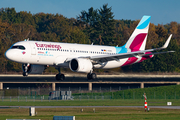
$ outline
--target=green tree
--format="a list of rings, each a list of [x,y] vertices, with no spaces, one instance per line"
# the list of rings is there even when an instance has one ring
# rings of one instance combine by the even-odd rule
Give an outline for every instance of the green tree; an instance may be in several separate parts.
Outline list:
[[[156,28],[156,33],[159,37],[160,38],[168,37],[168,33],[167,29],[165,29],[163,25],[158,24],[158,26]]]
[[[95,10],[94,10],[92,6],[88,11],[89,12],[83,11],[81,12],[81,16],[80,14],[78,18],[77,16],[77,21],[76,25],[81,27],[85,26],[85,31],[84,31],[90,38],[91,42],[95,44],[106,45],[114,45],[115,41],[115,20],[112,18],[114,17],[112,11],[111,13],[112,8],[107,8],[108,4],[104,4],[102,8]]]
[[[22,65],[8,60],[4,56],[5,51],[14,43],[29,38],[33,40],[46,41],[61,42],[89,44],[93,42],[94,44],[107,45],[118,45],[120,46],[125,44],[134,30],[140,20],[133,21],[129,20],[114,20],[113,17],[112,8],[105,4],[99,9],[89,8],[88,11],[82,11],[78,17],[69,19],[59,14],[51,14],[39,13],[34,15],[29,12],[24,11],[18,12],[15,11],[15,8],[1,8],[0,11],[0,68],[1,66],[0,72],[9,71],[20,71]],[[143,72],[147,72],[160,71],[164,72],[166,71],[171,72],[175,71],[180,72],[180,56],[180,24],[176,22],[172,22],[165,25],[158,25],[150,24],[146,47],[146,49],[161,47],[165,42],[169,34],[173,34],[172,39],[168,48],[162,51],[173,50],[177,52],[172,53],[156,55],[151,59],[147,60],[143,62],[128,66],[122,67],[121,71]]]
[[[111,13],[112,8],[110,7],[111,8],[106,7],[108,6],[108,4],[104,4],[102,8],[101,7],[99,11],[100,19],[98,22],[97,21],[95,27],[96,31],[95,34],[98,34],[98,38],[97,39],[99,42],[99,44],[110,45],[114,45],[115,41],[114,43],[115,35],[114,37],[115,33],[115,20],[112,18],[114,17],[112,11]]]

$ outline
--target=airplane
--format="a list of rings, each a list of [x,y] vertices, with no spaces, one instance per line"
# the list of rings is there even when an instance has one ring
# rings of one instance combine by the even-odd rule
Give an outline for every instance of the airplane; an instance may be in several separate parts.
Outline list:
[[[146,16],[145,14],[142,18],[132,34],[125,45],[121,46],[122,47],[112,46],[94,45],[70,43],[53,42],[37,41],[33,41],[27,40],[18,42],[14,44],[6,51],[5,56],[8,59],[15,62],[22,63],[23,76],[28,76],[28,74],[41,74],[45,70],[47,66],[53,66],[60,72],[56,76],[56,80],[65,80],[65,76],[61,73],[60,68],[64,67],[76,72],[87,73],[87,80],[96,80],[96,75],[93,71],[93,69],[106,69],[115,68],[141,62],[152,57],[157,54],[169,53],[175,51],[157,52],[152,52],[159,50],[167,48],[171,38],[172,33],[168,38],[164,45],[162,47],[158,48],[151,49],[145,50],[145,47],[147,39],[148,32],[151,16]]]

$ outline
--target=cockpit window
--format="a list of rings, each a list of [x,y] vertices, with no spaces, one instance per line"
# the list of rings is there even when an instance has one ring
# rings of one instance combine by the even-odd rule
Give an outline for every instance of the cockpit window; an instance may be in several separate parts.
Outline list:
[[[12,49],[18,49],[25,50],[25,47],[23,46],[12,46],[11,50]]]

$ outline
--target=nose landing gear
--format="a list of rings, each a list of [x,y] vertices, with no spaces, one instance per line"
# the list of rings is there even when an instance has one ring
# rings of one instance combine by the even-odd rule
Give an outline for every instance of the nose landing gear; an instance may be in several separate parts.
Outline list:
[[[27,72],[23,72],[23,76],[28,76],[28,73]]]
[[[23,66],[24,72],[23,71],[23,76],[28,76],[28,69],[30,66],[29,62],[28,64],[24,64]]]

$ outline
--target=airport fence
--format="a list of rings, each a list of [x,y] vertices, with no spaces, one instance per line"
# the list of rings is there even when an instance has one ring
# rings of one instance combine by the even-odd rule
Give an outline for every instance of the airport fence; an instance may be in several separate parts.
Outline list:
[[[64,100],[69,100],[71,99],[62,99],[61,97],[57,98],[59,97],[52,99],[51,100],[49,96],[3,96],[0,98],[1,100],[1,102],[8,102],[6,101],[13,102],[37,102],[50,101],[48,102],[54,101],[58,101],[63,100],[66,101]],[[107,99],[111,100],[112,98],[112,97],[108,95],[104,96],[95,96],[79,95],[73,95],[71,100],[79,100],[79,101],[84,100],[109,100]]]
[[[20,102],[22,101],[27,102],[31,101],[32,102],[41,101],[39,102],[48,101],[53,101],[58,100],[56,101],[63,100],[96,100],[104,100],[121,99],[129,99],[133,100],[144,99],[143,94],[144,93],[140,93],[132,92],[133,93],[121,91],[119,92],[101,93],[76,93],[71,95],[69,99],[68,96],[64,96],[54,97],[52,98],[51,96],[47,95],[40,95],[16,96],[2,96],[0,97],[0,101],[9,101],[11,102],[16,101]],[[165,99],[163,100],[170,99],[180,99],[180,94],[175,92],[173,95],[169,95],[165,92],[164,94],[160,94],[155,92],[150,93],[146,94],[147,95],[147,99]]]
[[[56,89],[56,91],[71,91],[72,96],[72,100],[95,100],[114,99],[144,99],[143,94],[146,93],[147,99],[180,99],[180,92],[178,88],[179,88],[179,86],[175,86],[177,87],[171,90],[165,89],[160,90],[156,90],[156,88],[150,89],[133,89],[123,90],[119,89],[119,90],[111,88],[103,89],[96,89],[91,91],[84,89],[78,88],[80,89],[74,89],[68,88],[64,89],[58,88],[60,89]],[[16,89],[6,89],[0,90],[0,101],[36,101],[53,100],[49,98],[50,92],[52,92],[52,89],[50,88],[20,88]],[[60,97],[58,98],[53,99],[55,100],[68,100]]]
[[[0,101],[2,102],[6,101],[13,102],[35,102],[39,101],[40,102],[47,101],[51,102],[52,101],[69,100],[77,100],[75,101],[80,100],[78,101],[85,100],[104,100],[121,99],[125,99],[123,100],[129,99],[134,100],[143,99],[142,94],[141,97],[135,96],[136,95],[132,96],[124,94],[125,95],[121,97],[123,98],[116,97],[118,96],[110,95],[72,95],[71,99],[65,99],[67,98],[62,99],[62,97],[57,97],[53,99],[52,99],[48,96],[1,96],[0,99],[1,99]],[[156,97],[148,95],[148,99],[180,99],[180,96],[165,96],[167,95]]]
[[[3,96],[40,96],[47,95],[45,96],[49,95],[50,92],[53,91],[51,87],[47,88],[22,88],[18,87],[20,88],[10,89],[4,89],[0,90],[0,97]],[[73,94],[77,94],[80,93],[78,94],[89,93],[99,93],[112,92],[121,91],[121,89],[117,89],[116,87],[116,89],[112,87],[101,89],[103,88],[98,89],[94,89],[91,91],[90,91],[87,89],[81,88],[83,87],[73,88],[68,87],[66,88],[62,88],[58,87],[60,88],[56,88],[56,91],[72,91]]]

